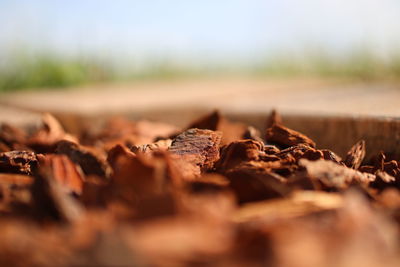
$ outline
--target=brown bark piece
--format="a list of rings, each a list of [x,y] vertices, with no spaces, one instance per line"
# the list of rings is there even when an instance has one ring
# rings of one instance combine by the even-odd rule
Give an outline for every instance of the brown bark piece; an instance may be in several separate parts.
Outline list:
[[[352,168],[357,170],[360,167],[365,156],[366,151],[365,142],[364,140],[361,140],[355,144],[349,151],[346,156],[344,162],[347,167]]]
[[[229,187],[232,189],[236,196],[238,203],[242,203],[262,200],[266,199],[282,197],[289,193],[290,189],[285,186],[285,179],[272,171],[273,163],[269,164],[261,162],[248,162],[228,171],[225,174],[229,181]]]
[[[373,174],[376,172],[376,168],[375,166],[367,165],[362,165],[364,166],[360,166],[359,170],[358,168],[359,171]]]
[[[104,157],[100,153],[77,144],[69,141],[64,140],[57,143],[56,150],[56,154],[63,154],[67,156],[71,161],[80,166],[85,175],[96,175],[103,178],[109,178],[110,174],[110,170],[108,165]]]
[[[219,126],[217,130],[221,132],[222,132],[222,136],[221,145],[226,145],[232,142],[239,140],[245,139],[244,137],[248,129],[248,126],[242,123],[238,122],[232,122],[225,118],[222,118],[222,119]]]
[[[15,185],[18,186],[27,186],[32,184],[34,178],[30,176],[21,174],[14,174],[4,173],[0,173],[0,184],[11,186]]]
[[[82,216],[83,210],[79,203],[68,194],[64,189],[61,184],[54,179],[52,170],[47,166],[41,167],[38,175],[36,175],[32,188],[32,193],[34,208],[33,212],[38,220],[43,221],[52,220],[60,222],[73,222],[77,220]]]
[[[377,188],[381,190],[386,188],[389,187],[395,187],[400,188],[400,169],[397,162],[398,161],[392,160],[391,161],[380,164],[383,169],[377,169],[377,171],[375,167],[375,174],[377,178],[372,185],[372,187]]]
[[[35,153],[27,151],[12,151],[0,153],[0,172],[11,173],[18,173],[31,175],[37,167],[38,161]]]
[[[187,185],[189,192],[194,193],[201,193],[206,192],[206,193],[223,191],[228,189],[229,184],[229,180],[223,176],[218,174],[207,174],[193,181],[189,181]]]
[[[209,114],[204,115],[204,116],[197,119],[190,124],[187,128],[188,129],[195,128],[202,129],[206,129],[210,130],[217,131],[219,127],[219,125],[222,119],[222,117],[219,111],[215,110]]]
[[[242,139],[249,139],[254,140],[259,142],[264,143],[263,138],[262,140],[260,131],[255,128],[251,126],[248,126],[246,130],[243,134]]]
[[[194,166],[197,166],[201,171],[205,171],[213,168],[214,164],[219,158],[219,145],[221,141],[222,133],[214,131],[201,129],[189,129],[184,132],[176,137],[173,141],[168,151],[172,154],[180,157],[184,160],[190,163]]]
[[[166,151],[171,146],[172,142],[172,140],[170,139],[164,139],[153,143],[149,144],[134,146],[131,147],[130,150],[135,153],[143,153],[152,152],[160,150],[162,150]]]
[[[324,155],[322,151],[313,148],[308,145],[304,144],[298,144],[282,150],[274,154],[274,156],[276,156],[283,160],[287,160],[293,157],[294,161],[298,161],[299,159],[304,158],[311,160],[316,160],[324,158]]]
[[[366,185],[375,180],[375,175],[360,172],[335,163],[331,161],[325,160],[310,161],[302,158],[299,162],[299,165],[305,167],[308,174],[312,179],[316,179],[321,182],[326,186],[330,188],[344,189],[348,187],[351,183],[355,182]]]
[[[265,145],[264,148],[264,152],[269,155],[274,155],[280,152],[280,149],[273,145]]]
[[[187,127],[186,129],[196,128],[201,129],[205,129],[222,132],[222,136],[221,143],[222,145],[226,145],[232,142],[243,139],[246,134],[248,130],[248,126],[242,123],[238,122],[232,122],[227,119],[221,115],[219,111],[215,111],[202,117],[196,120]],[[256,135],[256,132],[253,131],[253,134]]]
[[[300,144],[306,144],[312,147],[315,147],[315,142],[306,136],[296,131],[290,129],[284,126],[277,124],[273,124],[271,127],[266,130],[266,141],[270,143],[276,144],[285,148],[288,147]]]
[[[275,110],[272,110],[270,115],[267,121],[267,128],[269,128],[273,126],[274,125],[283,125],[282,120],[282,119],[279,113],[274,109]]]
[[[86,131],[81,131],[83,138],[80,143],[58,140],[64,133],[50,121],[34,134],[36,149],[53,148],[42,155],[17,148],[27,146],[25,131],[0,130],[0,146],[17,151],[0,153],[0,167],[6,167],[17,173],[0,173],[0,262],[7,266],[21,265],[28,266],[235,266],[332,266],[332,254],[337,266],[399,266],[400,183],[399,155],[381,153],[361,167],[365,143],[357,143],[343,162],[333,151],[315,149],[306,138],[283,126],[276,114],[270,120],[272,136],[279,137],[279,148],[273,145],[265,145],[251,128],[245,127],[244,136],[241,130],[243,125],[229,122],[215,112],[196,123],[196,127],[213,129],[189,129],[169,140],[158,138],[164,133],[172,134],[158,124],[146,121],[138,122],[112,120],[112,127],[94,135]],[[221,130],[224,137],[233,140],[225,145],[221,138],[221,133],[213,130]],[[272,132],[277,128],[284,129],[284,134]],[[58,154],[51,153],[56,145]]]
[[[87,207],[102,207],[102,208],[106,207],[109,200],[110,200],[111,190],[110,183],[103,180],[95,176],[90,176],[85,179],[82,185],[82,192],[80,196],[80,201]]]
[[[207,266],[214,265],[218,262],[221,255],[226,255],[229,251],[233,242],[234,230],[226,221],[220,222],[215,222],[205,216],[202,218],[188,218],[182,217],[153,221],[146,224],[140,225],[129,232],[131,234],[127,238],[139,254],[144,256],[144,266],[185,266],[194,265]]]
[[[30,207],[29,206],[31,203],[31,199],[30,188],[34,181],[33,177],[26,175],[19,174],[1,173],[0,176],[0,213],[5,213],[17,215],[18,212],[22,215],[26,215]]]
[[[378,170],[375,173],[376,177],[382,180],[383,182],[388,184],[396,181],[396,178],[384,171]]]
[[[132,155],[121,153],[118,155],[114,156],[113,170],[114,170],[112,177],[112,183],[115,190],[117,190],[119,195],[133,202],[136,198],[148,195],[153,195],[160,194],[164,191],[167,184],[167,174],[166,165],[162,166],[162,162],[157,162],[150,157],[142,154],[138,155]]]
[[[389,174],[395,177],[399,177],[400,179],[400,169],[398,164],[397,161],[393,160],[386,162],[383,164],[383,170]]]
[[[216,165],[216,170],[221,173],[223,173],[236,166],[243,162],[252,161],[256,161],[260,159],[260,156],[264,154],[263,151],[264,147],[262,143],[252,140],[240,140],[242,141],[231,142],[228,146],[223,148],[221,152],[221,156]]]
[[[303,157],[304,153],[305,153],[308,151],[312,152],[311,153],[316,151],[316,150],[307,145],[303,144],[298,144],[282,150],[274,155],[282,159],[286,159],[289,157],[291,157],[296,161]]]
[[[310,149],[303,153],[304,154],[300,157],[310,160],[314,160],[324,159],[324,155],[322,151],[314,149]]]
[[[268,200],[252,203],[248,203],[241,206],[233,215],[233,221],[242,223],[245,222],[264,221],[265,223],[290,219],[297,217],[305,216],[310,214],[328,210],[334,210],[342,207],[344,203],[342,196],[336,193],[330,193],[314,191],[301,191],[293,193],[289,198],[281,199]]]
[[[113,169],[113,173],[111,181],[112,185],[119,195],[131,200],[138,198],[165,193],[171,185],[179,181],[174,181],[174,179],[178,179],[169,154],[165,152],[143,153],[134,154],[121,146],[117,146],[110,151],[108,160]]]
[[[99,131],[88,132],[88,136],[85,137],[85,144],[95,144],[100,142],[107,151],[118,144],[129,146],[139,146],[152,143],[161,138],[165,139],[169,136],[174,134],[180,130],[177,127],[166,123],[147,121],[148,120],[133,121],[118,117],[108,120],[106,123]]]
[[[42,127],[35,132],[27,139],[26,144],[37,152],[41,152],[45,153],[49,152],[53,152],[55,147],[56,142],[63,140],[68,140],[73,142],[77,142],[76,138],[66,133],[61,125],[53,115],[46,113],[42,117]]]
[[[332,151],[326,149],[322,149],[321,151],[323,154],[324,159],[326,160],[330,160],[336,163],[340,163],[342,160],[339,156]]]
[[[41,167],[48,168],[51,173],[51,177],[61,184],[66,191],[70,193],[74,193],[78,195],[82,194],[83,181],[84,177],[82,171],[79,166],[75,164],[65,155],[46,154],[40,162]]]
[[[4,143],[0,141],[0,152],[7,152],[11,150],[11,148]]]
[[[4,145],[6,145],[12,150],[19,150],[19,148],[17,147],[23,146],[26,140],[27,134],[21,129],[10,125],[5,123],[2,123],[0,127],[0,142],[4,143]]]
[[[147,219],[165,216],[170,216],[176,212],[173,198],[171,194],[171,190],[174,186],[174,179],[177,179],[172,170],[173,167],[169,158],[169,154],[160,152],[156,153],[141,153],[135,154],[119,146],[111,150],[112,156],[110,155],[109,159],[110,163],[114,170],[111,180],[111,193],[108,198],[121,208],[116,211],[116,216],[121,218],[138,220],[139,219]]]
[[[136,155],[135,153],[131,151],[126,147],[118,144],[108,151],[107,157],[107,161],[110,165],[112,169],[116,169],[117,167],[118,158],[121,157],[125,157],[129,158],[131,157],[135,157]]]

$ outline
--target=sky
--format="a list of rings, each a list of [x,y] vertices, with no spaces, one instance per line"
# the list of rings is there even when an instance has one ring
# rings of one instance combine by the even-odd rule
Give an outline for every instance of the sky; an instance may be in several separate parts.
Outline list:
[[[385,57],[400,46],[400,1],[396,0],[214,0],[191,1],[187,0],[152,0],[140,1],[116,0],[112,1],[100,0],[0,0],[0,52],[4,53],[17,48],[54,51],[63,54],[82,54],[127,57],[131,56],[152,57],[162,57],[169,56],[202,60],[235,59],[253,59],[270,54],[289,51],[295,53],[302,53],[306,50],[321,49],[330,53],[344,54],[357,48],[364,47]]]

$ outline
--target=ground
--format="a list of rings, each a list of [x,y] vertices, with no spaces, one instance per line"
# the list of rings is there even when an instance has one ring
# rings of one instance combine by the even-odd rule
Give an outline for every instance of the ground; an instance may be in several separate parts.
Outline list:
[[[218,108],[223,111],[267,111],[274,107],[282,112],[314,114],[391,116],[400,117],[399,101],[400,97],[400,85],[387,82],[371,82],[310,78],[279,79],[253,78],[233,78],[229,77],[212,79],[152,81],[144,81],[125,84],[107,84],[62,90],[27,91],[10,93],[0,95],[0,121],[10,121],[21,124],[34,118],[37,111],[62,112],[90,115],[100,113],[132,113],[156,109],[167,109],[176,108],[190,110],[196,108],[203,108],[210,109]]]

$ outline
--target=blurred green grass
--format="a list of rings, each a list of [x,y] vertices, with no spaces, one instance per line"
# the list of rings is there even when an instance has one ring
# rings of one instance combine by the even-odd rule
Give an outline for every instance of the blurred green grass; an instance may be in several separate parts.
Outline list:
[[[113,73],[112,69],[93,60],[87,60],[57,56],[48,54],[42,54],[34,56],[20,56],[12,58],[10,64],[4,64],[0,68],[0,91],[6,91],[25,90],[43,88],[62,88],[85,83],[107,81],[113,79]]]
[[[273,76],[303,76],[345,78],[368,81],[377,80],[381,80],[400,81],[400,54],[394,54],[385,59],[367,51],[360,50],[345,56],[337,57],[324,53],[309,53],[300,59],[282,55],[271,59],[267,64],[262,64],[255,68],[254,72],[260,75]]]
[[[153,80],[168,79],[196,78],[220,75],[242,75],[260,77],[279,77],[288,78],[296,76],[305,76],[335,78],[346,78],[358,80],[391,80],[400,81],[400,54],[394,55],[385,60],[367,51],[360,50],[349,55],[338,58],[325,53],[306,53],[300,58],[296,58],[289,55],[280,54],[261,61],[256,64],[237,65],[233,64],[204,65],[188,64],[177,64],[171,60],[157,61],[151,61],[139,68],[132,68],[109,61],[90,58],[69,57],[45,53],[41,53],[34,56],[27,56],[22,53],[18,56],[12,58],[0,66],[0,92],[20,90],[27,90],[45,88],[63,88],[77,85],[117,81]]]

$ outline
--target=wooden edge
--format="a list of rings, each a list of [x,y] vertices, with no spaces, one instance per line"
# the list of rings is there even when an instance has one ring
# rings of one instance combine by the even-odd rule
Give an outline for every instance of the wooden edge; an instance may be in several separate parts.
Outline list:
[[[317,143],[317,147],[330,149],[342,156],[348,151],[353,144],[362,139],[366,140],[367,158],[378,153],[381,149],[389,154],[396,156],[400,156],[400,118],[386,117],[330,115],[297,114],[289,113],[282,113],[283,123],[288,127],[301,132],[313,139]],[[198,117],[213,111],[202,109],[166,109],[162,110],[150,110],[134,113],[112,113],[82,116],[77,114],[57,113],[53,114],[61,121],[66,130],[75,134],[79,134],[82,129],[91,125],[98,124],[111,117],[116,116],[124,116],[130,119],[146,119],[174,124],[180,127],[186,126],[189,122]],[[222,110],[222,113],[231,120],[240,121],[253,126],[264,132],[266,126],[266,122],[271,110],[267,110],[264,112],[235,112]]]

